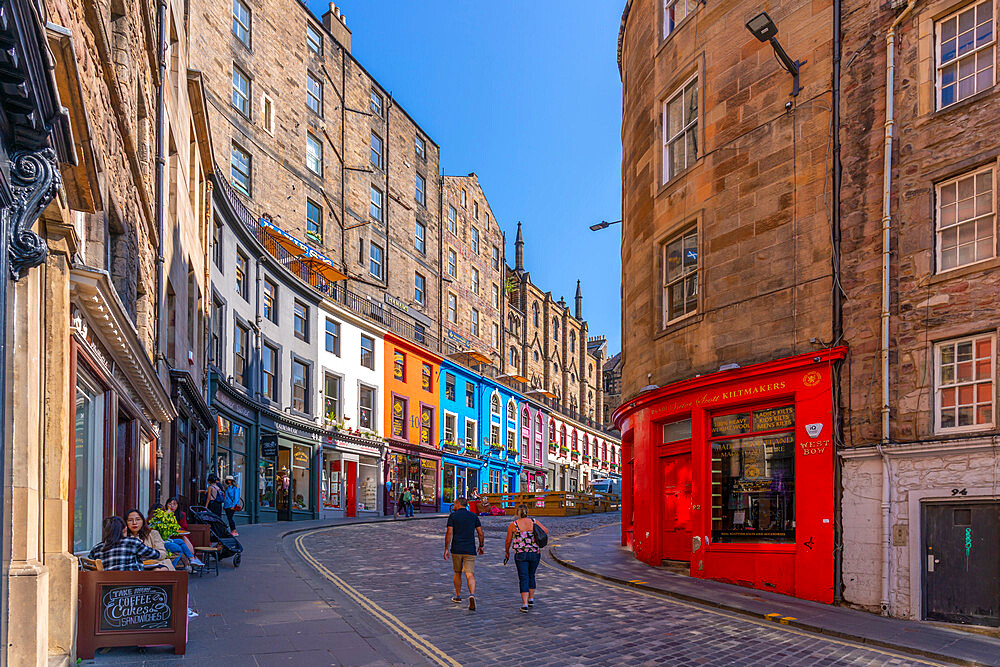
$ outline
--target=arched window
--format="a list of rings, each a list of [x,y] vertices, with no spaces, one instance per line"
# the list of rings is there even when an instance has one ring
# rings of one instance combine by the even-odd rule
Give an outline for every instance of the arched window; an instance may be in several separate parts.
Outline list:
[[[558,375],[559,373],[559,365],[558,363],[554,363],[554,374]]]
[[[495,416],[499,418],[501,411],[501,401],[498,393],[494,393],[491,399],[490,407],[491,415]]]
[[[584,434],[583,439],[583,454],[585,455],[589,455],[589,440],[587,434]]]
[[[579,451],[579,446],[578,433],[574,428],[572,435],[572,444],[571,451]]]
[[[543,424],[541,414],[536,414],[535,421],[535,429],[536,437],[541,437]]]
[[[518,356],[516,348],[517,347],[511,346],[510,351],[510,364],[516,367],[518,363]]]
[[[514,400],[510,399],[507,406],[507,419],[510,421],[516,421],[517,416],[516,407]]]
[[[559,327],[558,318],[553,318],[552,324],[553,332],[553,336],[554,340],[558,340],[559,336]]]
[[[537,302],[532,304],[532,323],[534,327],[539,327],[539,308]]]
[[[533,358],[535,362],[538,362],[540,358],[540,356],[538,350],[536,349],[533,354]]]
[[[570,334],[570,351],[571,353],[575,352],[575,348],[576,336],[575,331],[571,331]]]
[[[560,432],[560,446],[564,449],[567,445],[567,433],[565,425],[562,425]]]
[[[607,462],[608,458],[607,444],[605,441],[602,446],[602,461]]]
[[[556,426],[554,420],[550,419],[548,427],[549,435],[549,441],[554,444],[556,441],[556,434],[557,436]]]

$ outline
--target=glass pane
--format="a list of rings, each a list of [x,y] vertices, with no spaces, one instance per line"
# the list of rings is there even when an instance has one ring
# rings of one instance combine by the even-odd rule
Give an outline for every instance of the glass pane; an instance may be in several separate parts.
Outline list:
[[[992,405],[987,404],[978,406],[976,412],[976,424],[987,424],[992,423]]]
[[[992,85],[993,81],[993,73],[992,66],[988,66],[979,71],[976,78],[976,90],[984,90]],[[992,57],[992,49],[990,49],[990,57]]]
[[[956,344],[957,361],[967,361],[973,359],[973,345],[971,341],[967,341]]]
[[[690,83],[686,89],[684,94],[686,102],[685,124],[691,123],[697,120],[698,104],[698,95],[697,80]]]
[[[941,367],[940,372],[940,381],[942,385],[950,385],[954,383],[954,365],[946,365]]]
[[[257,483],[258,487],[258,503],[260,507],[269,508],[275,506],[275,463],[273,459],[265,459],[262,454],[259,458],[258,477]]]
[[[976,362],[976,380],[990,379],[991,363],[990,359],[981,359]]]
[[[974,424],[974,407],[969,406],[958,407],[958,421],[957,426],[968,426]]]
[[[689,164],[693,162],[697,159],[698,152],[697,141],[697,126],[695,126],[686,132],[686,162]]]
[[[942,40],[947,40],[952,39],[956,36],[957,30],[957,18],[952,18],[942,23],[940,27]]]
[[[685,273],[692,270],[696,269],[697,265],[698,252],[697,249],[697,235],[688,235],[683,239],[684,253],[683,261]]]
[[[950,428],[956,426],[956,414],[954,408],[950,408],[941,411],[941,428]]]
[[[976,399],[978,403],[988,402],[992,402],[992,382],[983,382],[976,385]]]
[[[292,509],[308,510],[310,506],[310,485],[311,451],[308,446],[294,445],[293,454],[290,498]]]
[[[974,385],[962,385],[958,387],[958,403],[960,406],[965,405],[970,405],[974,403]]]
[[[947,204],[943,204],[940,208],[940,224],[943,228],[954,224],[957,219],[957,207],[955,203],[951,203]]]
[[[666,276],[667,282],[669,282],[680,276],[680,270],[683,261],[682,252],[682,243],[680,239],[667,245],[666,256]]]
[[[958,99],[963,99],[975,93],[975,79],[971,77],[959,81],[958,94]]]
[[[957,185],[953,182],[940,188],[939,194],[942,205],[953,204],[956,200]]]
[[[443,463],[442,497],[442,501],[448,503],[453,503],[455,499],[455,465],[448,463]]]
[[[957,227],[953,226],[947,229],[946,229],[941,232],[941,245],[943,249],[950,249],[957,245],[958,239],[958,232]]]
[[[101,540],[101,528],[103,513],[103,393],[85,377],[84,372],[79,372],[77,382],[75,424],[75,447],[74,539],[73,552],[86,551]]]
[[[972,223],[967,223],[958,226],[958,241],[960,245],[967,244],[975,240],[975,225]]]
[[[941,106],[947,106],[955,102],[956,98],[956,87],[954,83],[943,87],[941,94]]]
[[[973,368],[971,362],[962,362],[957,365],[957,380],[960,382],[972,381],[973,377]]]
[[[976,358],[989,358],[992,353],[992,340],[989,338],[984,338],[975,341],[975,350]]]
[[[976,247],[976,261],[989,258],[993,256],[993,242],[991,238],[983,239],[977,242]]]
[[[682,138],[670,144],[669,149],[670,168],[669,175],[672,179],[686,168],[685,153],[685,147]]]
[[[941,260],[941,269],[945,270],[953,268],[957,265],[957,249],[953,248],[949,250],[942,251]]]
[[[958,203],[958,220],[963,221],[968,220],[974,216],[975,208],[975,201],[970,193],[969,198],[961,198]],[[971,187],[971,178],[969,183]]]
[[[671,320],[683,314],[683,284],[679,282],[671,286],[669,290],[669,297],[668,320]]]
[[[680,94],[668,103],[667,116],[667,125],[665,139],[669,140],[678,134],[683,128],[683,97]]]
[[[941,392],[941,403],[942,407],[951,407],[955,406],[955,401],[956,391],[953,387],[949,389],[943,389]]]

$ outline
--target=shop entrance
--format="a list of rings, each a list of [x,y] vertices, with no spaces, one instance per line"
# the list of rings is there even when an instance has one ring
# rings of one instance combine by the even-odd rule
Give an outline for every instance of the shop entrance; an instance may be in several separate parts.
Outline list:
[[[923,506],[923,580],[925,619],[1000,627],[1000,502],[965,502],[955,503],[927,504]]]
[[[276,501],[277,517],[279,521],[291,521],[291,476],[292,452],[290,447],[282,446],[278,446],[277,467],[278,484]]]
[[[661,524],[662,556],[664,560],[690,560],[691,550],[691,507],[692,485],[691,456],[689,452],[661,458],[662,518]]]
[[[346,476],[345,499],[345,517],[357,517],[357,480],[358,462],[346,460],[344,462]]]

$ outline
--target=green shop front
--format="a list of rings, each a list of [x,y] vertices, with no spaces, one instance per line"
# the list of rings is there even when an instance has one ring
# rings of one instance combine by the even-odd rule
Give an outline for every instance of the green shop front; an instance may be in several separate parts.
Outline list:
[[[324,431],[309,422],[278,413],[256,402],[213,372],[211,406],[217,413],[217,426],[213,444],[213,470],[223,480],[228,474],[233,476],[243,499],[243,510],[235,515],[237,523],[255,523],[313,519],[318,517],[317,461]]]

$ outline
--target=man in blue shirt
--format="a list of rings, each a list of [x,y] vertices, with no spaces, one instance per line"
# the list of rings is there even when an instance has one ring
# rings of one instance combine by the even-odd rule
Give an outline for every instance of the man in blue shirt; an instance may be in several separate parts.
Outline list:
[[[454,573],[453,580],[456,595],[450,599],[455,603],[461,603],[461,581],[463,572],[469,588],[469,610],[476,610],[474,569],[476,554],[483,555],[485,535],[479,517],[468,510],[466,497],[456,498],[453,510],[448,519],[445,540],[444,560],[448,559],[450,550]],[[475,537],[478,536],[478,553],[475,545]]]

